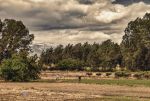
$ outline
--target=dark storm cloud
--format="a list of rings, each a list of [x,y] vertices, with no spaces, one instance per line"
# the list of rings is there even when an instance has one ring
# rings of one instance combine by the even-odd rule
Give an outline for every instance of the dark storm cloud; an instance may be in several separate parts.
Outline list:
[[[95,3],[96,0],[76,0],[81,4],[91,4]]]
[[[100,14],[96,14],[97,11],[99,13],[107,8],[107,6],[112,6],[109,0],[55,0],[49,0],[40,2],[36,2],[29,0],[5,0],[0,0],[0,11],[3,11],[1,12],[0,13],[1,17],[8,18],[13,18],[17,19],[22,20],[26,23],[25,24],[31,28],[31,30],[42,30],[61,29],[74,29],[93,26],[98,24],[101,25],[101,23],[104,25],[108,23],[110,23],[116,20],[118,20],[122,18],[123,17],[105,19],[104,20],[105,16],[101,16]],[[87,3],[91,3],[91,5],[82,5],[85,4],[89,4]],[[111,18],[111,15],[107,15],[110,16]],[[93,4],[96,3],[98,4]]]
[[[84,11],[84,7],[80,6],[75,0],[68,1],[60,0],[54,0],[48,1],[36,2],[29,0],[4,0],[0,0],[0,16],[6,18],[13,18],[22,20],[31,28],[35,28],[32,30],[44,29],[42,30],[48,29],[59,28],[57,29],[67,28],[65,29],[72,28],[80,27],[83,25],[85,25],[82,20],[83,17],[86,16],[86,12]],[[20,2],[17,2],[18,1]]]
[[[136,3],[142,2],[146,3],[150,3],[150,0],[114,0],[114,2],[112,3],[117,4],[122,4],[128,6],[126,5],[130,5]]]

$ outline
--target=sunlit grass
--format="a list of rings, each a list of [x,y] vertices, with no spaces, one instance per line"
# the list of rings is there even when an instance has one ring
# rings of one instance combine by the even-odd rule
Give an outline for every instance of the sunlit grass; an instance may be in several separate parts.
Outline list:
[[[106,79],[82,79],[79,83],[78,79],[62,79],[58,80],[39,80],[34,82],[40,82],[55,83],[77,83],[92,84],[97,84],[104,85],[105,84],[109,85],[113,85],[128,86],[145,86],[150,87],[150,80],[136,80],[122,79],[114,79],[110,80]]]
[[[149,101],[149,99],[145,99],[133,97],[126,97],[112,96],[113,97],[109,96],[109,97],[95,98],[87,99],[81,99],[76,101]]]

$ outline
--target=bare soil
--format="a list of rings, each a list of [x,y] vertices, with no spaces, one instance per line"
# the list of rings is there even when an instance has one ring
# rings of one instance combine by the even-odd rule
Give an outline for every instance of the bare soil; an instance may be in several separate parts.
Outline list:
[[[133,87],[123,86],[105,85],[86,84],[74,83],[41,83],[35,82],[37,83],[0,83],[0,101],[78,101],[82,100],[87,101],[96,101],[93,99],[98,99],[100,98],[114,96],[122,97],[126,97],[135,98],[139,100],[137,101],[149,101],[150,99],[150,88],[148,87]],[[85,99],[91,99],[89,100],[83,100]],[[98,101],[102,101],[100,100],[95,100]],[[104,101],[106,100],[101,100]]]
[[[150,87],[138,86],[133,87],[129,86],[109,85],[101,85],[91,84],[71,83],[61,83],[57,82],[53,83],[44,82],[40,82],[20,83],[13,83],[0,81],[0,101],[150,101]],[[110,77],[106,77],[105,73],[104,73],[100,76],[96,76],[96,73],[92,73],[92,76],[88,76],[86,72],[66,72],[54,71],[52,72],[42,72],[41,77],[42,80],[49,80],[47,81],[54,79],[78,79],[78,76],[82,76],[87,79],[88,78],[95,79],[93,78],[100,79],[114,79],[113,73]],[[122,99],[125,98],[125,100]]]

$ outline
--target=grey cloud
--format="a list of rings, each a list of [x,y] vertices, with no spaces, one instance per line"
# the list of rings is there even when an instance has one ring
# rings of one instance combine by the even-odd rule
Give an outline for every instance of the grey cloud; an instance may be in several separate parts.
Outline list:
[[[116,4],[120,4],[128,6],[129,5],[136,3],[142,2],[146,3],[150,3],[150,0],[114,0],[113,3]]]
[[[79,18],[81,18],[87,14],[82,10],[82,5],[81,7],[80,5],[81,9],[77,7],[73,7],[74,3],[78,3],[74,1],[63,2],[65,1],[63,0],[59,0],[55,1],[55,0],[44,2],[43,0],[42,4],[40,1],[39,3],[28,0],[29,1],[23,0],[18,0],[21,2],[18,2],[14,0],[0,0],[0,6],[1,16],[7,18],[16,18],[24,21],[27,25],[36,27],[37,25],[37,28],[42,27],[40,28],[47,26],[47,28],[56,27],[64,28],[65,26],[68,27],[77,27],[81,25],[82,24],[82,20]],[[76,4],[77,6],[80,4]],[[76,23],[72,22],[75,21]]]
[[[75,0],[49,0],[41,2],[34,2],[30,0],[19,0],[19,2],[18,2],[15,0],[0,0],[0,10],[2,11],[1,16],[8,18],[14,18],[22,20],[29,26],[35,30],[41,29],[45,30],[50,29],[61,28],[59,29],[67,28],[65,29],[72,28],[77,28],[86,26],[97,23],[96,21],[97,19],[91,16],[95,16],[91,13],[93,13],[96,11],[93,9],[95,5],[94,4],[90,6],[88,5],[82,5],[81,2],[82,1],[78,2]],[[106,4],[106,1],[108,2],[108,0],[102,0],[101,2],[98,2],[100,6],[101,5]],[[99,0],[95,0],[95,3],[97,1]],[[94,1],[94,0],[91,0],[91,2]],[[94,9],[98,10],[97,8]],[[85,2],[87,2],[86,0]],[[37,26],[37,29],[36,28]]]
[[[144,2],[139,2],[135,0],[131,0],[135,2],[131,5],[125,6],[128,4],[130,4],[130,0],[45,0],[38,2],[36,1],[38,0],[0,0],[0,16],[2,19],[5,18],[13,18],[19,20],[21,20],[28,26],[32,33],[35,33],[35,43],[41,42],[46,43],[62,44],[82,42],[88,41],[92,43],[92,42],[97,41],[95,42],[100,42],[107,39],[111,39],[119,43],[123,34],[123,32],[129,21],[133,20],[137,17],[141,17],[147,12],[150,10],[150,5],[145,3],[148,3],[148,0],[140,0]]]
[[[78,0],[79,3],[84,4],[94,4],[96,0]]]

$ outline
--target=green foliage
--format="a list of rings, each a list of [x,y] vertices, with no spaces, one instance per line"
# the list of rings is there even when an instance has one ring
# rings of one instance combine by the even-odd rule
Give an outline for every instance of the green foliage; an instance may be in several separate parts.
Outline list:
[[[145,72],[144,75],[145,80],[146,79],[150,79],[150,73],[149,72]]]
[[[122,71],[118,71],[120,72],[115,72],[115,77],[128,77],[132,75],[128,72]]]
[[[2,59],[10,58],[12,55],[13,54],[19,51],[23,50],[30,51],[31,47],[30,49],[29,43],[30,45],[33,39],[34,39],[34,35],[33,34],[29,34],[29,31],[21,21],[17,21],[12,19],[6,19],[2,22],[0,19],[0,37],[1,35],[0,44],[0,61],[1,63]]]
[[[12,58],[8,59],[4,59],[1,64],[0,69],[2,78],[6,79],[4,80],[13,81],[28,81],[38,79],[38,74],[40,73],[40,69],[38,67],[36,63],[36,58],[37,60],[36,56],[31,57],[27,58],[28,57],[23,57],[23,55],[13,55]]]
[[[144,73],[137,73],[133,75],[135,76],[134,77],[138,79],[142,79],[144,77]]]
[[[92,68],[90,67],[84,67],[84,70],[90,72],[92,71]]]
[[[43,51],[40,57],[40,63],[44,64],[42,65],[61,64],[59,63],[67,59],[70,61],[70,59],[73,60],[78,60],[84,62],[82,66],[85,67],[90,67],[91,71],[97,71],[101,70],[99,68],[100,67],[104,68],[102,70],[107,71],[107,70],[109,71],[113,69],[111,68],[115,68],[117,64],[121,64],[121,60],[122,58],[119,45],[115,43],[110,40],[106,40],[101,44],[94,43],[93,45],[87,43],[87,42],[83,44],[79,43],[74,45],[68,44],[68,45],[64,47],[61,45],[60,45],[55,48],[50,48],[45,51]],[[64,68],[64,67],[62,68],[67,69],[69,68]],[[87,69],[85,68],[84,68],[85,70]],[[77,69],[78,71],[78,68]]]
[[[116,79],[82,79],[80,83],[91,84],[93,84],[106,85],[104,84],[109,85],[113,85],[128,86],[132,86],[130,87],[137,86],[143,86],[150,87],[150,80],[144,80],[130,79],[118,79],[120,80]],[[76,79],[65,79],[67,80],[62,80],[62,82],[73,83],[78,83],[78,80]],[[121,101],[123,100],[118,100]]]
[[[121,59],[122,57],[119,45],[117,44],[116,44],[110,40],[107,40],[103,42],[100,47],[98,51],[99,55],[100,53],[101,60],[103,60],[100,65],[102,67],[109,68],[112,69],[110,68],[114,68],[118,65],[116,64],[121,64]]]
[[[61,61],[60,61],[57,66],[59,66],[57,67],[61,70],[83,70],[83,63],[81,61],[74,59],[65,59]]]
[[[125,30],[125,36],[124,34],[123,39],[121,45],[121,49],[123,57],[123,65],[131,70],[149,70],[150,68],[150,47],[150,29],[149,31],[150,23],[150,14],[148,13],[146,13],[143,18],[138,18],[134,21],[129,22],[129,23],[126,29]]]
[[[106,76],[109,76],[113,74],[109,72],[108,72],[107,71]]]
[[[99,72],[95,74],[98,76],[100,76],[103,75]]]
[[[135,78],[140,79],[150,79],[150,73],[148,72],[136,72],[134,75]]]
[[[111,71],[116,69],[114,69],[117,65],[117,64],[121,66],[122,67],[126,67],[127,70],[137,71],[138,70],[150,70],[150,22],[150,13],[146,13],[143,18],[138,18],[135,20],[128,23],[128,25],[125,30],[125,34],[121,43],[120,46],[110,40],[105,41],[100,44],[95,43],[91,45],[87,43],[87,42],[83,44],[79,43],[75,45],[68,44],[66,47],[64,47],[60,45],[53,49],[53,52],[49,51],[43,53],[47,55],[41,55],[41,59],[43,64],[49,64],[53,63],[56,64],[64,59],[66,59],[70,58],[79,60],[84,62],[84,67],[91,67],[91,71],[99,71],[100,69],[99,70],[100,66],[102,71]]]
[[[86,75],[88,76],[92,76],[94,74],[91,72],[87,72]]]
[[[38,67],[37,63],[36,62],[37,58],[36,54],[35,56],[30,56],[29,58],[29,52],[31,52],[31,48],[30,45],[34,38],[34,36],[33,34],[29,34],[29,30],[26,27],[21,21],[17,21],[12,19],[6,19],[3,21],[0,20],[0,37],[1,35],[0,44],[0,73],[2,77],[6,80],[13,81],[27,81],[35,79],[39,78],[38,77],[39,72],[40,74],[40,70]]]

